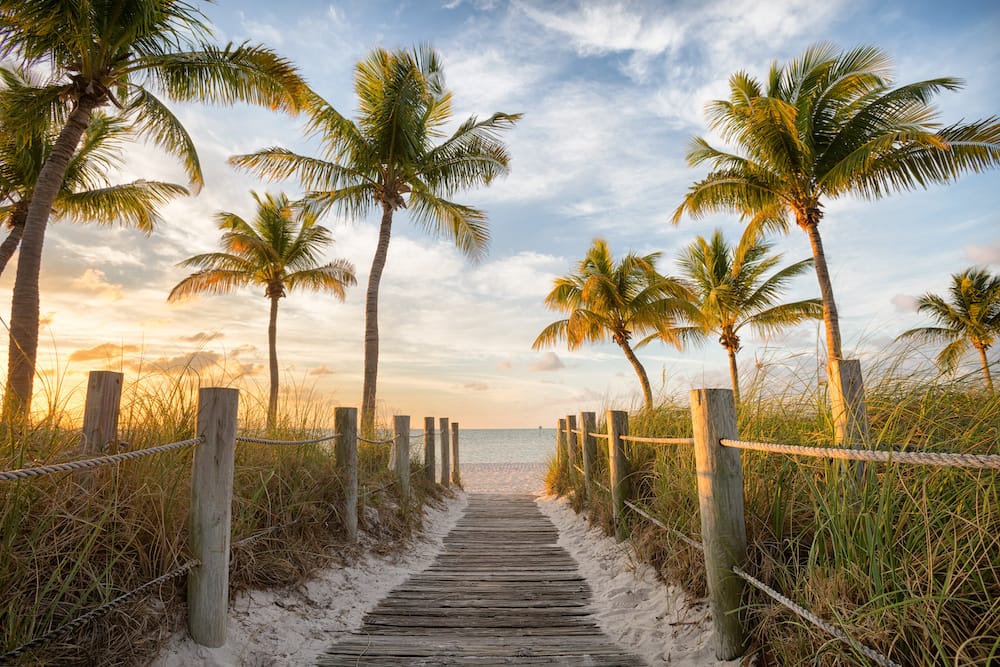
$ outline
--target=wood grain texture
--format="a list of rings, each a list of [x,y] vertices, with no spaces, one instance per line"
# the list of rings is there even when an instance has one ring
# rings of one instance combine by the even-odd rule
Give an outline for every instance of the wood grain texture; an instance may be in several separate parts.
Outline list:
[[[610,641],[595,623],[589,609],[591,592],[568,553],[557,544],[558,531],[540,511],[531,496],[473,494],[463,517],[444,541],[444,548],[429,568],[401,584],[366,617],[362,628],[349,639],[332,646],[318,662],[320,666],[483,665],[584,665],[600,667],[645,665],[641,660]]]

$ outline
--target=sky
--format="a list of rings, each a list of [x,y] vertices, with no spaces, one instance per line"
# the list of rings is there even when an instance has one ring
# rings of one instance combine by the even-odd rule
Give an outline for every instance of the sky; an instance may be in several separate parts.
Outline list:
[[[448,417],[466,427],[534,427],[583,410],[637,407],[641,400],[636,376],[616,345],[531,350],[536,334],[559,315],[543,306],[554,277],[571,272],[596,237],[607,239],[613,253],[662,251],[661,272],[676,273],[675,258],[686,244],[719,228],[734,241],[743,228],[735,215],[669,223],[687,188],[706,171],[688,167],[684,157],[692,135],[712,138],[702,113],[706,102],[728,96],[727,78],[740,69],[762,78],[773,60],[786,61],[816,42],[878,45],[894,59],[898,83],[946,75],[964,78],[965,89],[936,98],[945,123],[1000,114],[1000,3],[840,0],[623,2],[462,0],[406,2],[221,0],[203,8],[219,41],[264,43],[295,62],[314,89],[345,115],[355,115],[354,65],[377,46],[393,49],[428,42],[439,51],[454,100],[455,122],[500,111],[524,115],[507,137],[512,157],[509,177],[455,199],[488,211],[492,239],[488,257],[475,263],[397,213],[380,298],[379,414]],[[188,256],[217,249],[216,211],[253,216],[252,191],[302,193],[295,182],[265,183],[229,168],[227,157],[276,145],[315,155],[317,146],[303,137],[301,121],[252,107],[171,104],[197,145],[207,183],[197,196],[174,201],[161,211],[163,221],[149,237],[135,231],[56,222],[49,229],[43,258],[39,398],[78,396],[88,370],[121,370],[127,382],[158,374],[193,374],[205,382],[238,383],[254,396],[266,395],[268,302],[259,288],[167,305],[166,295],[188,273],[175,265]],[[1000,171],[995,170],[922,191],[894,195],[876,202],[847,198],[828,202],[821,227],[848,354],[871,364],[901,331],[929,322],[913,311],[917,295],[947,290],[950,275],[975,264],[1000,272]],[[364,292],[379,222],[374,215],[363,219],[323,218],[337,240],[329,255],[354,262],[359,280],[343,304],[330,295],[293,291],[279,304],[278,355],[286,397],[332,405],[360,405]],[[725,352],[712,338],[705,346],[681,351],[658,343],[638,351],[658,395],[685,397],[691,387],[729,386]],[[779,369],[812,364],[823,339],[819,324],[807,324],[768,340],[744,335],[740,361],[745,374],[765,363]],[[141,178],[186,182],[181,166],[149,145],[131,145],[117,181]],[[797,229],[774,241],[788,263],[810,256],[805,234]],[[819,296],[814,275],[795,280],[787,298]],[[0,276],[0,299],[9,304],[13,267]]]

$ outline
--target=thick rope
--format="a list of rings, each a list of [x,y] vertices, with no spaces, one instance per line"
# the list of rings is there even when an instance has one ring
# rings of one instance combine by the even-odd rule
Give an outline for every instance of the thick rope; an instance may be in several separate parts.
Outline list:
[[[247,546],[254,543],[279,530],[302,523],[302,519],[298,519],[296,520],[267,528],[252,535],[237,541],[232,544],[232,548]]]
[[[56,639],[72,632],[87,623],[103,615],[148,589],[183,575],[195,567],[201,564],[199,560],[191,560],[174,570],[150,581],[52,630],[45,634],[30,641],[11,651],[0,656],[0,662],[12,660],[26,652],[33,650]]]
[[[297,441],[274,440],[248,436],[237,436],[236,441],[242,443],[267,445],[276,446],[293,446],[313,444],[334,440],[338,438],[340,434],[333,434],[331,435],[309,440]]]
[[[639,514],[662,529],[673,534],[690,546],[699,551],[704,552],[704,548],[702,544],[691,538],[682,532],[666,525],[636,504],[630,501],[625,501],[625,504]]]
[[[8,481],[59,472],[67,472],[92,468],[119,462],[197,445],[204,442],[204,438],[202,436],[151,448],[79,461],[75,461],[19,470],[7,471],[0,471],[0,481]]]
[[[394,438],[387,439],[383,440],[374,440],[368,439],[357,435],[357,440],[368,444],[375,445],[393,444]]]
[[[628,436],[621,436],[621,440],[632,442],[660,444],[679,445],[694,445],[694,438],[668,438],[650,437]]]
[[[1000,469],[1000,455],[978,455],[924,452],[897,452],[893,451],[804,446],[758,442],[752,442],[722,439],[721,444],[726,447],[750,450],[846,460],[904,463],[991,469]]]
[[[588,434],[592,437],[600,438],[605,439],[609,439],[610,435],[605,433],[593,432],[592,432]]]
[[[797,604],[772,588],[747,573],[735,565],[732,569],[735,574],[766,594],[776,601],[790,610],[800,617],[806,620],[849,645],[883,667],[903,667],[899,664],[850,637],[841,630]]]

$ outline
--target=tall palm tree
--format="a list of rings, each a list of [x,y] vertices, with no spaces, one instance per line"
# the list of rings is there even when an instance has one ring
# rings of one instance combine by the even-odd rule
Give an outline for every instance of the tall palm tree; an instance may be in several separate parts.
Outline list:
[[[221,212],[216,217],[219,228],[223,230],[222,243],[223,251],[196,255],[181,262],[178,266],[201,269],[179,282],[169,294],[168,301],[175,301],[202,292],[225,294],[249,285],[262,286],[270,304],[268,333],[270,386],[267,414],[267,429],[273,428],[276,417],[278,389],[278,366],[276,350],[276,325],[279,300],[288,292],[298,288],[331,292],[343,301],[345,297],[345,287],[356,283],[353,264],[341,259],[320,265],[321,252],[334,241],[328,229],[316,224],[316,214],[309,209],[290,202],[284,194],[261,197],[254,193],[257,209],[255,218],[249,223],[235,213]]]
[[[925,294],[918,299],[918,312],[927,314],[941,326],[913,328],[903,333],[897,338],[914,338],[932,342],[943,342],[947,343],[936,359],[938,364],[947,373],[955,368],[970,345],[975,349],[979,356],[986,388],[990,394],[995,393],[986,352],[1000,336],[1000,275],[994,276],[985,270],[973,267],[952,276],[952,284],[947,298],[931,293]]]
[[[712,171],[692,186],[672,217],[675,225],[685,212],[697,218],[714,211],[737,211],[754,226],[788,229],[791,220],[809,236],[822,299],[828,357],[835,360],[843,357],[838,314],[819,230],[825,200],[852,194],[875,200],[893,192],[950,182],[966,171],[979,172],[1000,163],[1000,120],[995,117],[941,127],[930,100],[939,91],[960,89],[960,79],[939,78],[893,87],[891,60],[881,49],[863,46],[842,52],[827,44],[818,44],[785,65],[773,64],[764,84],[742,71],[730,77],[730,99],[713,101],[707,106],[708,125],[736,148],[733,152],[712,147],[704,138],[694,138],[687,160],[693,166],[708,164]]]
[[[378,240],[367,285],[365,314],[364,373],[361,424],[362,432],[371,433],[374,425],[379,346],[378,325],[378,292],[385,265],[395,211],[408,207],[412,221],[434,234],[451,239],[466,254],[475,258],[484,255],[489,236],[485,212],[448,199],[457,192],[479,185],[486,185],[508,172],[509,154],[499,136],[521,117],[517,114],[496,113],[487,119],[468,118],[446,139],[443,130],[451,120],[451,93],[445,87],[439,56],[431,48],[422,46],[410,51],[376,49],[355,67],[354,86],[360,103],[357,121],[348,120],[322,99],[311,103],[309,130],[323,141],[321,157],[308,157],[277,147],[231,158],[232,164],[263,177],[277,180],[296,176],[308,191],[306,198],[319,210],[333,208],[353,218],[375,210],[381,213]]]
[[[153,91],[175,100],[229,103],[244,101],[290,111],[298,110],[305,99],[306,86],[292,65],[264,47],[249,45],[218,47],[209,44],[208,21],[192,2],[169,0],[0,0],[0,58],[11,58],[24,67],[50,66],[58,81],[24,106],[25,118],[48,113],[55,98],[65,100],[70,109],[38,177],[26,218],[12,300],[8,373],[3,412],[8,421],[24,419],[30,404],[37,351],[39,310],[38,283],[46,224],[73,156],[97,108],[110,103],[124,111],[144,137],[180,158],[194,186],[201,186],[202,176],[196,151],[186,130]]]
[[[812,267],[812,259],[803,260],[766,275],[781,262],[782,255],[771,255],[772,244],[762,241],[757,234],[746,233],[735,247],[729,245],[718,228],[709,240],[699,237],[684,250],[679,259],[681,272],[693,289],[696,309],[690,326],[680,328],[676,333],[683,341],[702,342],[711,334],[718,335],[720,343],[728,354],[732,386],[736,402],[740,401],[739,379],[736,355],[741,347],[739,332],[745,327],[759,334],[776,333],[807,320],[822,318],[822,303],[816,298],[786,303],[777,303],[789,280]]]
[[[82,222],[92,221],[104,225],[119,223],[137,228],[148,234],[159,220],[157,208],[174,197],[188,194],[187,189],[177,184],[142,180],[113,185],[105,175],[123,162],[121,157],[124,144],[131,132],[131,126],[120,118],[96,112],[67,168],[66,174],[53,206],[52,216]],[[9,228],[9,234],[0,245],[0,274],[16,251],[22,236],[28,211],[41,168],[51,151],[55,137],[50,126],[24,124],[17,121],[16,101],[36,87],[26,73],[0,67],[0,79],[4,84],[0,91],[0,225]]]
[[[570,350],[578,349],[583,343],[599,343],[611,340],[620,347],[639,378],[646,409],[653,408],[653,397],[648,377],[630,342],[633,336],[654,333],[664,340],[680,345],[673,333],[677,315],[690,314],[690,292],[681,281],[658,274],[655,265],[662,253],[653,253],[642,256],[629,252],[619,261],[615,261],[605,240],[597,238],[574,273],[557,278],[545,301],[547,308],[569,314],[567,318],[552,323],[545,327],[533,343],[533,349],[540,349],[565,339]]]

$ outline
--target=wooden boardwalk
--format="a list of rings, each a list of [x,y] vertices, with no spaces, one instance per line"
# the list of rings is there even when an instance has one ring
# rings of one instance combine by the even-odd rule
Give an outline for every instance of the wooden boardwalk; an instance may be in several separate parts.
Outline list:
[[[430,568],[401,584],[366,617],[362,628],[349,639],[332,646],[318,662],[323,666],[559,665],[626,667],[646,664],[610,641],[595,623],[588,610],[590,591],[569,554],[556,544],[558,532],[549,519],[542,514],[531,496],[472,494],[464,515],[444,540],[444,547]]]

